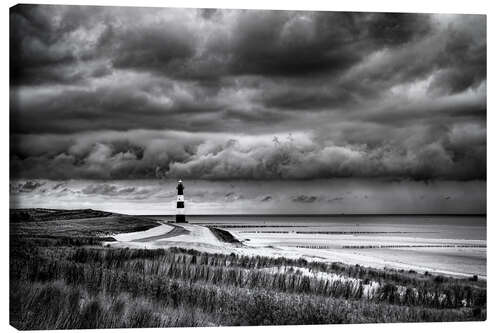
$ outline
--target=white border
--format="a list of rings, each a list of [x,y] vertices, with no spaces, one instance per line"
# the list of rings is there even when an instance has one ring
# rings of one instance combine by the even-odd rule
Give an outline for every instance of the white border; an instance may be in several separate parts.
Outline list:
[[[71,0],[49,1],[29,0],[25,3],[136,6],[166,7],[221,8],[282,9],[354,11],[426,12],[435,13],[454,13],[487,14],[488,34],[488,159],[488,181],[488,207],[497,207],[499,181],[495,171],[500,169],[496,146],[499,142],[498,114],[499,110],[498,97],[500,87],[498,80],[499,74],[497,61],[500,57],[496,40],[500,40],[497,34],[500,30],[500,14],[498,2],[483,0],[468,1],[434,0],[403,1],[399,0],[351,0],[343,2],[323,0],[291,1],[283,0],[246,0],[242,1],[220,0],[163,0],[129,1],[121,0],[77,1]],[[454,332],[497,331],[500,322],[499,313],[498,261],[494,256],[499,253],[499,242],[495,241],[499,234],[499,212],[490,208],[487,215],[488,225],[488,320],[484,322],[450,323],[382,324],[356,325],[318,325],[314,326],[248,327],[237,328],[238,332],[253,332],[257,329],[263,332],[297,332],[313,330],[319,332],[353,332],[388,333],[405,331],[405,333],[428,331]],[[2,197],[0,210],[3,218],[0,224],[2,229],[1,268],[1,322],[3,331],[15,331],[8,323],[8,282],[9,278],[8,255],[8,225],[9,141],[9,83],[8,68],[9,54],[8,50],[9,40],[9,7],[18,3],[14,1],[4,2],[2,21],[1,45],[3,46],[1,54],[2,60],[2,90],[1,132],[2,172],[0,189]],[[207,332],[233,332],[236,328],[232,327],[223,328],[169,328],[167,332],[199,332],[203,330]],[[148,332],[143,329],[137,330],[96,330],[100,332]],[[73,333],[81,330],[72,330]]]

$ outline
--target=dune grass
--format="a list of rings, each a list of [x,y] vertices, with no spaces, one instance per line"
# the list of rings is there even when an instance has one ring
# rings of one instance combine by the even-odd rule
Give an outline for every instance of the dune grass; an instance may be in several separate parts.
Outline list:
[[[214,235],[215,235],[218,240],[226,243],[241,244],[241,242],[237,239],[228,231],[218,228],[213,227],[209,227],[209,228]]]
[[[336,264],[310,263],[300,260],[201,253],[196,251],[179,249],[155,250],[118,249],[95,246],[70,246],[28,247],[24,246],[11,256],[11,324],[18,329],[45,329],[235,325],[315,324],[481,320],[486,317],[486,295],[480,281],[472,281],[452,279],[436,281],[436,277],[408,273],[386,272]],[[313,271],[342,274],[353,279],[331,283],[301,274],[292,269],[277,272],[264,270],[271,267],[306,267]],[[373,294],[363,295],[361,285],[379,280],[381,287]],[[463,298],[468,302],[467,307],[462,304]],[[407,289],[401,292],[403,281]],[[354,283],[360,278],[364,278],[361,283]]]
[[[11,209],[10,230],[11,237],[34,237],[47,239],[78,238],[89,238],[110,237],[114,234],[141,231],[147,230],[159,225],[158,223],[153,220],[143,217],[123,215],[91,210],[57,210],[35,209]]]

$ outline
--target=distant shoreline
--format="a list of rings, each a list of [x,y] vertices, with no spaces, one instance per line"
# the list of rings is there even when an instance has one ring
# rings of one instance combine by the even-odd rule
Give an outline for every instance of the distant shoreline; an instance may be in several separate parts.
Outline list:
[[[189,216],[198,217],[208,217],[215,216],[236,217],[246,216],[257,217],[302,217],[300,216],[308,217],[312,216],[317,217],[384,217],[388,216],[393,217],[405,217],[409,216],[428,217],[487,217],[487,214],[189,214]],[[175,214],[138,214],[131,216],[148,217],[164,217],[175,216]]]
[[[347,214],[338,213],[334,214],[188,214],[189,216],[198,217],[211,217],[215,216],[232,217],[487,217],[487,213],[462,213],[464,214],[456,213],[365,213]],[[59,211],[101,211],[90,208],[80,208],[70,209],[31,207],[10,207],[10,210],[20,210]],[[107,210],[106,213],[143,217],[171,217],[176,215],[174,214],[128,214]]]

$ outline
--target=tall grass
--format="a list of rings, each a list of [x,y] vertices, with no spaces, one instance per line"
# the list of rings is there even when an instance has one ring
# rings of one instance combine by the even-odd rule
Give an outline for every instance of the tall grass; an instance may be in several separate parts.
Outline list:
[[[161,301],[148,299],[143,297],[134,297],[126,293],[110,294],[104,291],[97,293],[89,293],[86,289],[68,285],[62,279],[49,282],[18,285],[19,288],[11,289],[11,322],[17,329],[78,329],[101,328],[114,328],[192,326],[209,326],[214,325],[209,316],[201,311],[194,308],[187,309],[182,306],[172,307]]]
[[[389,322],[483,320],[486,315],[486,289],[483,281],[472,281],[416,274],[411,272],[390,272],[340,264],[317,263],[290,259],[201,253],[197,251],[174,248],[167,250],[112,249],[84,242],[79,246],[43,241],[39,239],[18,239],[11,247],[10,273],[11,277],[11,323],[19,329],[48,329],[81,328],[237,325],[302,324]],[[329,280],[302,273],[297,268],[343,276],[349,279]],[[372,294],[363,293],[363,287],[373,283],[381,284]]]
[[[394,304],[407,305],[421,305],[442,308],[453,308],[462,307],[464,303],[469,306],[484,306],[486,302],[486,290],[478,284],[473,284],[466,280],[441,277],[429,277],[413,274],[413,278],[406,278],[397,273],[388,273],[384,271],[368,270],[360,266],[348,266],[336,264],[318,263],[282,258],[255,257],[202,253],[194,251],[164,250],[130,250],[118,249],[108,250],[79,248],[68,255],[71,263],[93,264],[105,268],[130,272],[140,272],[149,276],[159,275],[177,279],[235,286],[246,288],[253,288],[257,287],[286,292],[305,293],[332,297],[359,298],[364,297],[363,288],[375,282],[383,285],[375,293],[368,296],[369,298]],[[271,267],[304,267],[314,272],[323,272],[350,277],[352,279],[331,281],[283,272],[264,271],[260,269]]]

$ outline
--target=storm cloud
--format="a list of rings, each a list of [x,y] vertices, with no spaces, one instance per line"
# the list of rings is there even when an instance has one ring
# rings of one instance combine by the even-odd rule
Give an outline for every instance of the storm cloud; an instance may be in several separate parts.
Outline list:
[[[292,201],[295,202],[306,203],[310,203],[315,202],[318,198],[315,196],[300,195],[292,198]]]
[[[33,179],[166,179],[179,178],[217,180],[301,180],[347,177],[429,180],[486,180],[486,17],[478,15],[468,15],[227,10],[28,5],[12,7],[10,14],[11,37],[11,173],[14,178]],[[87,188],[96,193],[118,193],[112,188]]]
[[[339,128],[339,133],[345,132],[350,134],[339,135],[337,144],[314,132],[282,135],[243,135],[157,131],[102,132],[71,135],[30,135],[13,139],[13,150],[18,153],[11,158],[11,172],[20,178],[38,178],[43,177],[51,179],[121,179],[168,178],[205,179],[213,180],[260,179],[304,180],[319,178],[354,177],[396,177],[426,180],[433,179],[469,180],[486,178],[486,167],[485,162],[486,146],[484,130],[474,125],[432,126],[422,129],[421,125],[411,129],[416,133],[409,137],[403,129],[386,129],[392,139],[384,138],[383,145],[374,138],[374,142],[359,141],[358,133]],[[365,128],[365,135],[379,135],[377,126],[374,133]]]

